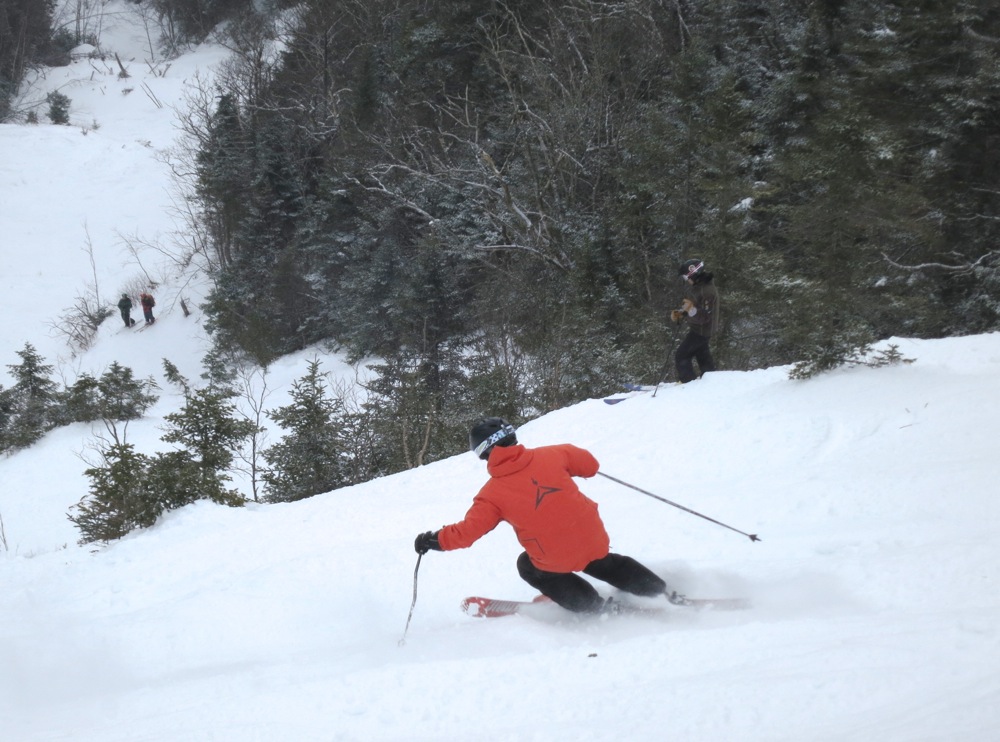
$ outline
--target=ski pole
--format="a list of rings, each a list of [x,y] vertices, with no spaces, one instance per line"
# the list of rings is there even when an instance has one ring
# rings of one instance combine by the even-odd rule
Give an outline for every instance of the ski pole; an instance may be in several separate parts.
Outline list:
[[[755,534],[748,534],[714,519],[662,497],[647,491],[627,482],[599,471],[599,475],[665,503],[738,533],[747,537],[752,541],[760,541],[761,539]]]
[[[659,387],[663,382],[669,372],[668,370],[670,361],[670,354],[668,354],[667,359],[657,377],[658,379],[651,396],[655,397]]]
[[[669,366],[677,346],[677,343],[681,327],[681,323],[676,322],[670,348],[655,387],[651,396],[655,397],[659,387],[665,380],[669,372]]]
[[[413,593],[412,600],[403,634],[398,643],[399,646],[403,646],[405,643],[407,633],[412,617],[417,599],[417,576],[423,554],[418,554],[413,579]]]

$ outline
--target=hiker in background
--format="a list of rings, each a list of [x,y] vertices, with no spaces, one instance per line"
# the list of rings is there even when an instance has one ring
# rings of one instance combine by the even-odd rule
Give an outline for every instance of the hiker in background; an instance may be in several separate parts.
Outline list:
[[[140,301],[143,311],[145,322],[148,325],[154,323],[153,308],[155,305],[155,301],[152,295],[147,292],[143,292],[140,296]]]
[[[117,305],[121,313],[122,319],[126,328],[132,327],[135,323],[135,319],[131,319],[130,314],[133,304],[131,300],[126,293],[123,293],[121,299],[118,301]]]
[[[680,309],[676,309],[671,312],[671,320],[676,323],[683,321],[689,326],[689,332],[675,352],[675,362],[678,378],[681,383],[686,383],[695,379],[707,372],[716,370],[709,346],[709,341],[718,328],[719,318],[719,299],[717,291],[712,282],[713,274],[706,271],[704,262],[696,259],[686,261],[680,265],[679,274],[690,288],[691,298],[685,298]],[[699,373],[695,373],[692,362],[697,360]]]

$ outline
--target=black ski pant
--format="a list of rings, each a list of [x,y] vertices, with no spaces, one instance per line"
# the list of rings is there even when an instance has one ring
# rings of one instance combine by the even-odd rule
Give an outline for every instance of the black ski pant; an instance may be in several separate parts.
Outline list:
[[[125,309],[121,311],[121,315],[126,328],[136,323],[130,318],[130,310]]]
[[[517,560],[518,573],[525,581],[562,607],[575,612],[597,612],[604,604],[604,600],[589,582],[576,573],[557,573],[541,570],[532,564],[528,555],[525,551]],[[602,558],[591,562],[583,569],[584,573],[624,591],[641,596],[653,597],[666,594],[666,583],[654,573],[631,557],[610,553]]]
[[[691,330],[681,343],[675,353],[675,361],[679,382],[686,383],[699,377],[694,371],[693,361],[697,361],[700,374],[716,370],[714,362],[709,347],[709,338]]]

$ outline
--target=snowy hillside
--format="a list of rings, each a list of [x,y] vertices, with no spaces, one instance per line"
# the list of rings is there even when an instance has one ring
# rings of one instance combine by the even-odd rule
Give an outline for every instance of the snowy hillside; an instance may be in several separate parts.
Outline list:
[[[613,406],[590,400],[523,426],[519,436],[529,446],[568,440],[592,449],[605,471],[762,538],[760,544],[599,477],[581,484],[600,505],[616,550],[637,557],[689,595],[747,595],[755,606],[744,612],[693,613],[679,608],[662,617],[475,619],[460,613],[458,603],[470,593],[526,599],[533,595],[514,570],[518,547],[510,529],[503,525],[467,551],[429,554],[421,562],[417,601],[405,645],[399,646],[412,595],[415,533],[459,519],[486,475],[472,454],[291,505],[228,509],[203,503],[171,514],[155,527],[99,551],[37,543],[3,556],[0,712],[17,740],[431,740],[469,735],[489,740],[992,740],[1000,723],[1000,652],[995,444],[1000,416],[1000,335],[928,342],[900,341],[912,366],[841,371],[804,383],[786,380],[784,369],[718,373],[692,385],[666,387]],[[7,521],[8,539],[16,543],[30,512],[79,484],[50,475],[26,490],[3,489],[0,510],[23,509]],[[57,462],[62,441],[53,439],[28,455]]]
[[[747,596],[750,610],[700,613],[677,607],[658,615],[579,619],[554,609],[539,618],[474,619],[458,610],[462,598],[476,594],[527,600],[534,595],[514,569],[520,547],[505,524],[466,551],[427,554],[420,562],[412,621],[400,645],[414,593],[415,535],[459,519],[486,478],[485,466],[468,453],[423,468],[294,503],[230,509],[200,502],[106,548],[80,547],[66,513],[88,490],[82,473],[93,430],[82,424],[59,429],[35,446],[0,461],[0,739],[15,742],[198,742],[426,741],[457,738],[497,741],[680,740],[687,742],[994,741],[1000,728],[1000,505],[996,451],[1000,428],[1000,334],[931,341],[893,340],[912,365],[841,370],[804,382],[790,381],[784,368],[715,373],[693,384],[638,394],[613,407],[592,399],[533,421],[518,432],[528,447],[568,441],[592,450],[607,473],[763,539],[760,544],[599,476],[579,484],[598,503],[616,551],[636,557],[689,596]],[[130,65],[134,80],[94,70],[87,60],[46,74],[41,91],[60,88],[73,99],[73,127],[0,125],[0,233],[11,236],[0,245],[0,365],[17,362],[14,353],[28,340],[70,380],[79,369],[100,373],[112,360],[158,377],[164,356],[196,379],[205,343],[197,312],[185,318],[175,302],[199,291],[157,248],[128,251],[117,235],[138,233],[146,243],[168,245],[174,230],[165,168],[158,156],[176,137],[168,104],[180,101],[185,82],[221,59],[220,49],[206,45],[157,74],[142,63],[145,39],[126,3],[111,0],[103,40]],[[139,335],[119,329],[117,316],[105,323],[93,349],[73,357],[48,326],[94,276],[85,247],[89,235],[102,294],[113,298],[143,268],[158,281],[158,324]],[[162,416],[178,406],[167,391],[145,419],[129,426],[129,439],[148,454],[158,449]],[[275,364],[269,383],[279,398],[311,353]],[[327,355],[322,369],[344,377],[353,371]],[[140,91],[147,82],[164,109]]]
[[[184,226],[175,217],[176,200],[163,157],[177,143],[177,111],[190,87],[210,78],[209,70],[225,57],[224,49],[210,44],[174,61],[149,63],[148,36],[135,6],[120,0],[101,2],[101,58],[78,55],[72,65],[41,71],[23,97],[23,109],[37,112],[39,125],[0,124],[0,230],[0,300],[5,310],[0,317],[0,383],[10,384],[6,366],[18,360],[14,354],[30,341],[49,362],[62,362],[69,370],[104,370],[109,353],[100,352],[94,358],[74,358],[59,327],[61,317],[76,304],[76,298],[96,293],[106,306],[113,306],[122,292],[155,284],[159,316],[173,323],[183,319],[177,302],[183,297],[194,308],[200,299],[199,284],[190,275],[179,277],[174,258],[183,251],[175,233]],[[46,93],[60,91],[71,99],[69,127],[52,125],[47,118]],[[123,328],[116,312],[101,328],[102,337]],[[149,353],[135,353],[135,370],[144,373],[139,366]],[[160,355],[152,354],[150,369],[159,371]],[[116,53],[130,76],[121,78]],[[109,354],[121,356],[117,346]]]

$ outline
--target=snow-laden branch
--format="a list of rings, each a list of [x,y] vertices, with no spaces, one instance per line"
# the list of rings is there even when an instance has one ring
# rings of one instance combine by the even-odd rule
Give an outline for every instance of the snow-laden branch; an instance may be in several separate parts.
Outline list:
[[[948,254],[956,259],[956,263],[934,262],[928,262],[912,265],[902,264],[894,260],[882,252],[883,257],[889,264],[898,269],[914,272],[928,270],[937,270],[958,275],[965,275],[973,273],[976,269],[982,267],[991,260],[1000,256],[1000,250],[993,250],[982,255],[975,260],[971,260],[954,251]]]

